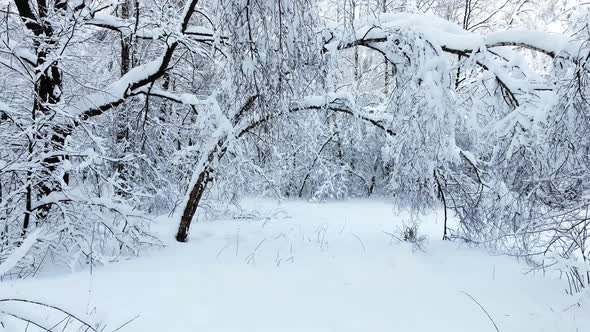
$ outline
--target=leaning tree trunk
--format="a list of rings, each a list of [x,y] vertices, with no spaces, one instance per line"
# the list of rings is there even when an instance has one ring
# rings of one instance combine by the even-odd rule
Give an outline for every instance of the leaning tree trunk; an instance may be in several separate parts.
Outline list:
[[[224,135],[218,139],[212,150],[208,153],[205,161],[200,163],[201,169],[197,171],[198,175],[194,177],[189,188],[190,191],[188,195],[179,226],[176,237],[176,240],[180,242],[187,242],[190,226],[195,215],[200,202],[207,187],[214,179],[214,174],[219,162],[227,150],[225,144],[227,140],[227,136]]]
[[[207,186],[211,180],[210,174],[212,170],[205,166],[205,169],[199,173],[197,180],[190,191],[189,196],[182,215],[176,238],[177,241],[182,242],[186,242],[188,239],[188,235],[190,227],[198,206],[202,198]]]
[[[177,242],[186,242],[188,239],[189,230],[199,204],[207,187],[207,185],[213,181],[218,164],[225,154],[227,150],[228,133],[220,133],[212,142],[210,150],[203,153],[204,158],[198,164],[200,169],[195,172],[193,177],[189,186],[190,191],[186,200],[183,212],[176,237]],[[235,127],[252,108],[259,96],[255,95],[248,97],[245,103],[236,113],[232,118],[232,125]],[[245,127],[242,132],[236,136],[239,137],[249,130],[250,130],[265,122],[264,120],[255,122]]]

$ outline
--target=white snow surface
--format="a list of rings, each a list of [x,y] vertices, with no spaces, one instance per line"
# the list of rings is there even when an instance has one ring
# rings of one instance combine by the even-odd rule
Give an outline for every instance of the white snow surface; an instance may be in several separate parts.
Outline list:
[[[0,299],[14,297],[41,301],[59,306],[111,331],[137,317],[118,331],[274,331],[384,331],[491,332],[497,331],[486,314],[466,293],[471,296],[485,308],[501,332],[576,332],[590,331],[590,303],[565,294],[563,281],[536,273],[524,274],[529,268],[513,258],[501,256],[454,242],[440,240],[442,229],[442,213],[421,217],[422,233],[430,237],[423,250],[414,251],[408,243],[395,241],[389,234],[411,218],[408,213],[401,212],[385,201],[360,200],[319,203],[292,201],[247,200],[242,202],[241,217],[209,221],[200,220],[192,226],[190,242],[182,244],[173,241],[175,218],[161,217],[155,227],[166,243],[166,248],[150,250],[140,257],[84,271],[0,283]],[[0,310],[19,310],[19,314],[33,315],[50,326],[62,319],[64,315],[27,311],[26,307],[0,302]],[[5,324],[0,331],[21,331],[0,315]]]

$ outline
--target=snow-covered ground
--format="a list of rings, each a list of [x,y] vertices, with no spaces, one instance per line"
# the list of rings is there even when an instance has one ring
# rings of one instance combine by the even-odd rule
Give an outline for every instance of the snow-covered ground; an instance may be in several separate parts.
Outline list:
[[[14,297],[31,299],[58,305],[91,321],[106,325],[105,331],[111,331],[132,320],[119,331],[240,331],[303,331],[381,331],[492,332],[498,330],[502,332],[577,332],[590,331],[590,307],[587,302],[579,307],[574,297],[564,295],[564,282],[534,273],[524,274],[528,267],[512,258],[492,255],[483,250],[441,240],[442,215],[422,217],[422,232],[430,238],[422,251],[413,249],[411,245],[393,239],[391,234],[411,218],[383,201],[347,201],[317,204],[300,202],[246,201],[240,218],[196,223],[192,228],[190,242],[182,244],[172,241],[174,220],[162,218],[156,230],[167,242],[165,248],[148,252],[136,259],[122,261],[88,271],[40,277],[36,279],[0,282],[0,299]],[[0,308],[45,321],[48,327],[56,323],[64,316],[50,315],[43,309],[0,302]],[[22,331],[5,318],[0,331]]]

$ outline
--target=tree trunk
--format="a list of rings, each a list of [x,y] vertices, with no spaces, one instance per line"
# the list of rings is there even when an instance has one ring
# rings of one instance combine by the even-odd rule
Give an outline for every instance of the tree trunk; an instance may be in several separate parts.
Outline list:
[[[389,93],[389,61],[388,61],[386,56],[384,54],[384,62],[385,66],[384,75],[384,94],[386,97]],[[387,0],[382,0],[382,12],[385,13],[387,12]]]
[[[210,171],[208,167],[204,167],[206,168],[199,174],[197,181],[192,188],[190,192],[189,197],[183,212],[177,234],[175,239],[179,242],[187,242],[188,238],[188,235],[191,223],[196,213],[197,208],[209,182],[210,182]]]
[[[191,184],[190,192],[187,199],[176,236],[176,240],[180,242],[187,242],[190,226],[195,215],[199,204],[207,187],[207,185],[213,181],[214,177],[215,169],[218,163],[224,155],[227,150],[225,143],[228,137],[224,135],[218,141],[207,155],[207,159],[201,164],[202,169],[200,170],[195,182]]]
[[[129,138],[128,119],[127,112],[117,112],[115,116],[115,134],[116,144],[120,145],[121,153],[121,157],[122,159],[127,151],[127,146]],[[121,64],[121,76],[123,76],[129,72],[133,66],[132,57],[132,34],[121,34],[120,42],[121,48],[120,58]],[[120,11],[119,15],[123,20],[127,20],[130,18],[131,8],[131,0],[123,0],[120,5]],[[127,177],[127,171],[123,162],[119,161],[115,165],[115,169],[122,181],[125,181]],[[117,190],[118,195],[123,195],[123,191]]]
[[[447,203],[446,199],[444,185],[444,181],[442,184],[439,178],[440,174],[436,169],[434,172],[434,176],[437,183],[438,189],[439,198],[440,198],[443,204],[444,214],[443,235],[442,239],[445,240],[449,240],[448,233],[447,218],[448,220],[447,211]]]
[[[35,84],[35,100],[33,104],[32,116],[33,122],[38,116],[52,116],[54,105],[60,102],[62,90],[62,74],[57,60],[47,65],[47,59],[52,49],[56,47],[56,41],[53,35],[53,29],[47,18],[48,9],[46,1],[38,1],[36,14],[30,1],[15,1],[18,12],[25,25],[35,36],[33,43],[36,51],[36,66],[35,73],[38,78]],[[30,139],[35,142],[30,142],[29,152],[32,157],[35,152],[34,146],[36,141],[49,141],[42,145],[43,152],[51,156],[43,158],[41,162],[44,169],[44,179],[38,185],[38,196],[43,197],[62,189],[60,181],[54,178],[54,173],[61,162],[67,156],[59,153],[64,151],[65,140],[69,133],[66,127],[50,126],[48,131],[44,133],[37,129]],[[33,196],[33,188],[27,184],[26,193],[26,203],[23,224],[23,237],[29,227]],[[49,212],[49,204],[38,210],[37,215],[40,220],[44,219]],[[55,4],[55,10],[63,10],[63,5]],[[29,172],[28,181],[33,181],[32,172]],[[66,184],[69,180],[66,172],[63,179]],[[46,135],[50,138],[45,140],[42,135]]]
[[[357,89],[358,87],[360,77],[359,58],[359,54],[358,47],[354,46],[354,77],[356,85]],[[355,27],[354,26],[354,21],[356,17],[356,1],[352,0],[354,1],[351,1],[351,7],[350,20],[351,28],[354,32]]]
[[[201,168],[197,177],[192,180],[189,186],[190,192],[186,201],[176,237],[177,241],[185,243],[188,239],[188,235],[191,223],[194,218],[196,211],[206,189],[208,184],[214,180],[215,172],[219,162],[223,157],[228,149],[226,145],[228,138],[227,133],[217,136],[217,141],[213,144],[207,146],[214,146],[211,150],[202,155],[207,157],[198,164]],[[259,96],[255,95],[248,97],[245,103],[233,117],[232,124],[235,127],[242,118],[251,110]],[[261,121],[249,128],[251,129],[265,121]],[[248,129],[238,135],[238,137],[248,130]]]
[[[122,34],[120,44],[121,42],[121,76],[125,75],[131,69],[132,63],[131,55],[132,55],[132,34]],[[130,15],[131,7],[130,0],[126,0],[121,3],[120,10],[120,17],[124,20],[129,19]]]

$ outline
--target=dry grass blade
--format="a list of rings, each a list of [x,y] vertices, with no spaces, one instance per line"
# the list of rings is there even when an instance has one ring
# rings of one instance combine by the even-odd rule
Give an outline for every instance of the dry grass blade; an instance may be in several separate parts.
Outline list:
[[[500,331],[497,325],[494,321],[491,316],[488,312],[473,296],[468,293],[464,291],[460,291],[467,296],[474,302],[478,305],[487,316],[493,325],[496,331],[499,332],[501,332]]]

